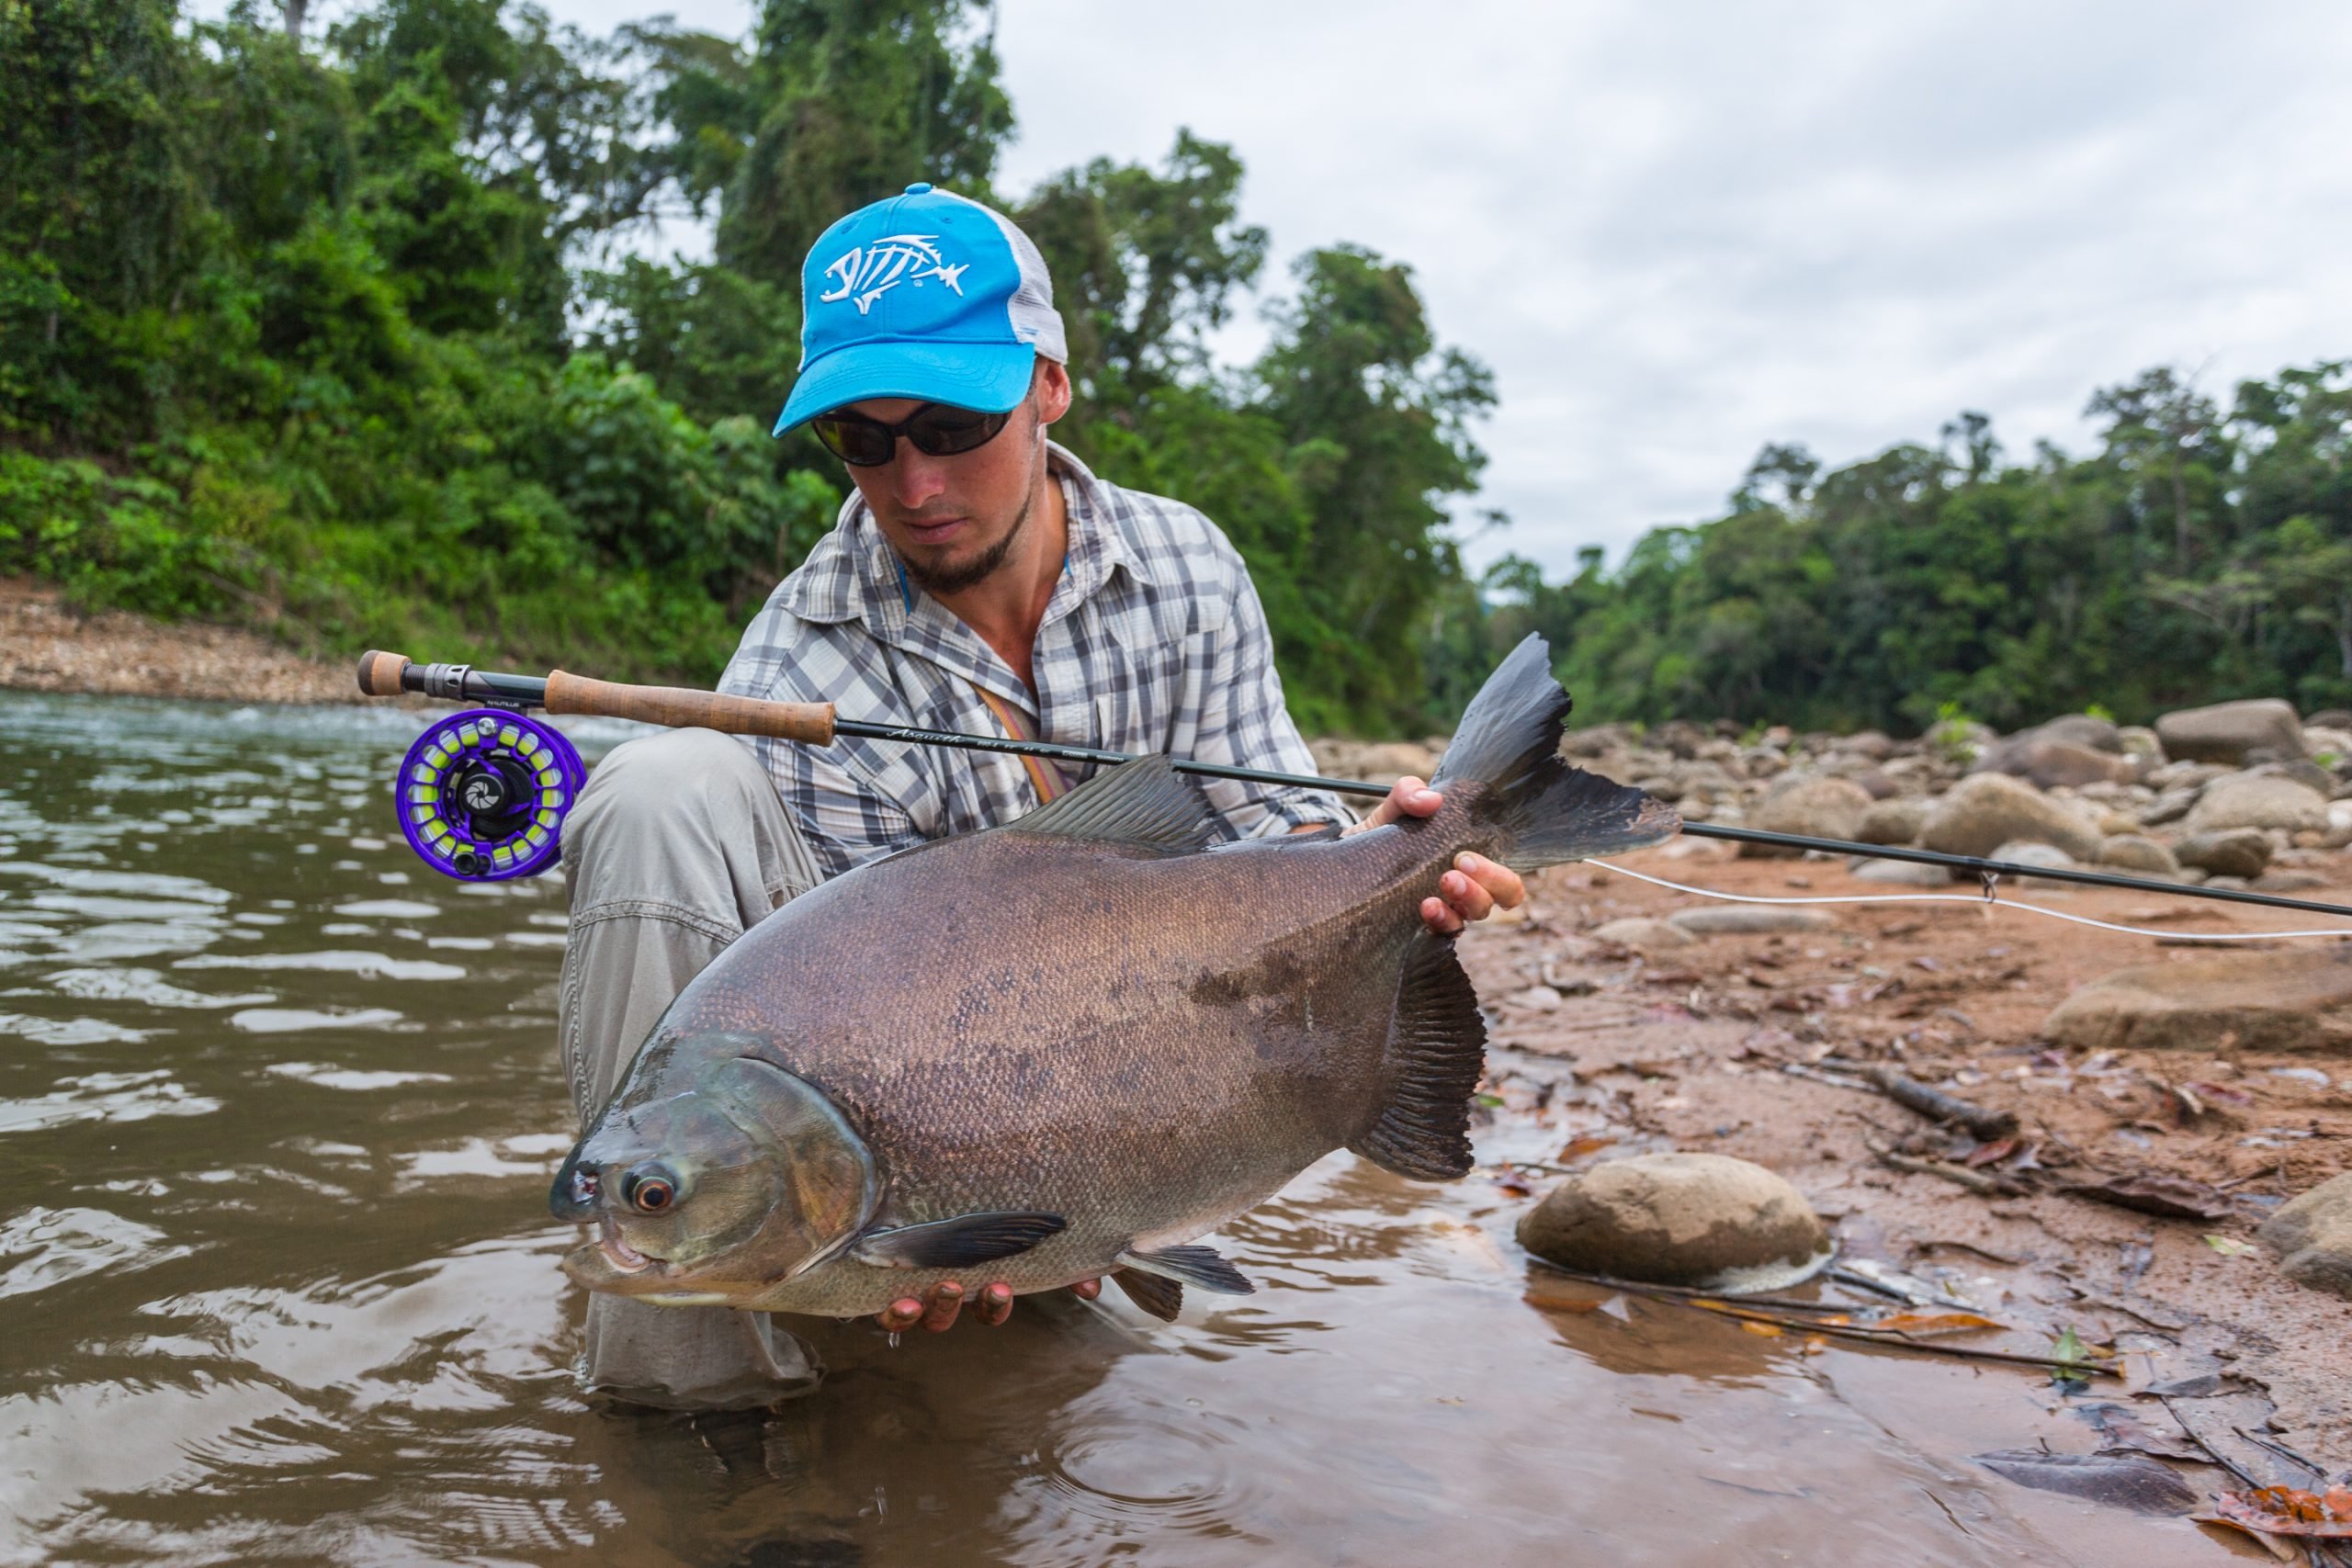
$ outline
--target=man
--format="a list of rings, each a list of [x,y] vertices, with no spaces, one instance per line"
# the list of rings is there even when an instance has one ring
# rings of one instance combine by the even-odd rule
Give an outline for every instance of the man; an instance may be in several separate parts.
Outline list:
[[[840,220],[817,243],[804,266],[804,360],[776,433],[808,422],[856,486],[837,525],[755,616],[719,684],[747,697],[834,704],[842,717],[1197,758],[1295,773],[1313,762],[1285,710],[1263,614],[1240,558],[1216,526],[1191,507],[1103,482],[1046,434],[1071,405],[1063,331],[1041,255],[1014,225],[982,205],[919,185]],[[687,980],[744,930],[814,884],[905,846],[1012,821],[1079,781],[1049,762],[845,738],[826,749],[681,730],[618,747],[597,769],[565,834],[573,922],[559,999],[562,1051],[582,1123],[598,1110],[660,1014]],[[662,1307],[600,1294],[590,1300],[584,1371],[588,1386],[639,1404],[701,1409],[765,1404],[813,1387],[820,1374],[807,1351],[762,1313]],[[1235,838],[1351,824],[1350,813],[1329,794],[1215,780],[1204,794]],[[1501,865],[1466,855],[1423,903],[1424,919],[1444,933],[1524,897],[1519,878]],[[882,1314],[890,1328],[951,1326],[965,1292],[952,1283]],[[1359,828],[1435,811],[1440,797],[1406,778]],[[1000,1324],[1012,1307],[1009,1287],[984,1282],[974,1314]]]

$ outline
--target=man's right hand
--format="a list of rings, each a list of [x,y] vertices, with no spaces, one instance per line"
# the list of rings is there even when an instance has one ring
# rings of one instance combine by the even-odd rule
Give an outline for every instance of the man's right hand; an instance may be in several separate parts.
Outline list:
[[[928,1332],[944,1332],[955,1325],[965,1303],[965,1290],[960,1281],[947,1280],[933,1286],[921,1297],[902,1297],[876,1315],[876,1322],[888,1331],[899,1332],[920,1325]],[[985,1286],[971,1307],[977,1320],[992,1327],[1005,1323],[1012,1311],[1013,1292],[1009,1285],[1000,1281]],[[1078,1281],[1068,1289],[1083,1300],[1093,1300],[1099,1295],[1102,1282],[1099,1278]]]

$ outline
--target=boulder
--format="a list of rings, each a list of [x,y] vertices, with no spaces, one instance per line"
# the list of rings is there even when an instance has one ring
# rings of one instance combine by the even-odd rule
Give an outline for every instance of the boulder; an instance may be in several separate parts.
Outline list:
[[[2194,835],[2177,846],[2175,852],[2178,863],[2211,874],[2251,878],[2263,874],[2274,851],[2267,834],[2257,829],[2239,829]]]
[[[2025,733],[2044,739],[2102,752],[2120,754],[2123,750],[2120,728],[2110,720],[2086,714],[2075,714],[2052,719]]]
[[[1928,814],[1931,803],[1923,797],[1914,796],[1877,801],[1863,814],[1853,837],[1861,843],[1888,845],[1906,845],[1916,841]]]
[[[1668,948],[1690,945],[1696,940],[1690,933],[1666,920],[1644,917],[1626,917],[1609,921],[1587,933],[1593,939],[1641,949]]]
[[[1760,934],[1816,931],[1834,928],[1833,917],[1815,908],[1788,906],[1735,905],[1710,907],[1683,910],[1669,917],[1669,923],[1692,935],[1736,934]]]
[[[1639,1156],[1606,1162],[1563,1182],[1520,1220],[1517,1238],[1531,1253],[1577,1272],[1727,1292],[1784,1289],[1819,1271],[1835,1255],[1826,1228],[1796,1190],[1781,1176],[1750,1162],[1712,1154],[1671,1153]]]
[[[2144,760],[2151,768],[2163,766],[2167,760],[2156,733],[2153,728],[2143,727],[2124,727],[2118,731],[2119,746],[2123,756]]]
[[[2097,783],[2132,783],[2140,775],[2140,765],[2123,756],[2030,733],[2013,738],[1992,749],[1976,765],[1978,772],[1996,772],[2027,779],[2040,788],[2078,788]]]
[[[1790,774],[1778,781],[1766,794],[1751,817],[1749,826],[1773,831],[1850,841],[1872,802],[1870,793],[1850,780],[1817,774]],[[1764,845],[1743,842],[1738,852],[1744,857],[1787,857],[1797,852]]]
[[[2161,842],[2140,834],[2125,833],[2109,837],[2103,840],[2095,858],[2099,866],[2121,872],[2171,876],[2179,871],[2179,863],[2173,852]]]
[[[2005,842],[2020,840],[2050,844],[2080,860],[2095,855],[2101,838],[2093,825],[2062,804],[2045,797],[2030,785],[2002,773],[1978,773],[1964,779],[1938,802],[1921,828],[1921,843],[1929,850],[1983,857]]]
[[[2311,716],[2304,723],[2305,729],[2321,728],[2352,733],[2352,709],[2324,709]]]
[[[2258,1238],[2281,1256],[2281,1272],[2299,1284],[2352,1298],[2352,1173],[2345,1173],[2307,1190],[2276,1211],[2261,1226]]]
[[[2064,852],[2046,843],[2019,840],[2007,842],[1997,847],[1988,858],[1997,862],[2041,868],[2064,870],[2075,869],[2078,863]]]
[[[2314,1051],[2352,1048],[2352,941],[2295,950],[2223,953],[2128,968],[2075,989],[2048,1015],[2042,1033],[2061,1044],[2091,1048]]]
[[[2293,778],[2243,773],[2211,784],[2188,815],[2186,826],[2192,833],[2239,829],[2281,829],[2289,831],[2326,829],[2329,824],[2327,797]]]
[[[2291,705],[2278,699],[2249,699],[2169,713],[2159,717],[2155,728],[2166,756],[2176,759],[2239,764],[2248,761],[2248,753],[2259,751],[2284,758],[2306,756],[2300,718]]]
[[[1408,774],[1426,780],[1436,767],[1440,753],[1431,748],[1406,741],[1370,743],[1337,739],[1319,739],[1309,742],[1309,750],[1324,776],[1360,779],[1385,784]]]

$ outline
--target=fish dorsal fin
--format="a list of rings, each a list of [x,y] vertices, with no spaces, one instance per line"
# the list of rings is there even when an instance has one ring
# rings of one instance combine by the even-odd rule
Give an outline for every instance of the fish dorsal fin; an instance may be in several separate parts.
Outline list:
[[[1005,827],[1008,831],[1092,841],[1167,855],[1190,853],[1205,848],[1216,837],[1215,823],[1204,796],[1191,781],[1174,771],[1170,758],[1154,754],[1121,764]]]

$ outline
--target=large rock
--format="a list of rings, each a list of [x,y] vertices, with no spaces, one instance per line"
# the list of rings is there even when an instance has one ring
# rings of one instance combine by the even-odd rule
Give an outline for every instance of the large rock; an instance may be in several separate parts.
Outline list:
[[[2000,773],[2026,779],[2040,788],[2079,788],[2094,784],[2135,782],[2142,769],[2126,757],[2030,732],[2005,741],[1989,751],[1977,764],[1977,771]]]
[[[2123,750],[2120,728],[2110,720],[2086,714],[2074,714],[2054,718],[2020,734],[2020,739],[2027,735],[2106,753],[2120,753]]]
[[[1750,818],[1749,826],[1771,831],[1851,841],[1863,816],[1874,804],[1868,791],[1849,779],[1815,774],[1791,774],[1777,782],[1766,794]],[[1797,852],[1766,845],[1742,842],[1739,854],[1751,858],[1792,855]]]
[[[2322,728],[2352,733],[2352,709],[2324,709],[2311,716],[2304,723],[2304,728]]]
[[[2262,1241],[2281,1255],[2281,1271],[2300,1284],[2352,1298],[2352,1173],[2346,1173],[2304,1192],[2275,1212],[2257,1233]]]
[[[2095,827],[2061,803],[2047,798],[2029,785],[2001,773],[1978,773],[1962,780],[1936,805],[1921,829],[1921,841],[1926,848],[1950,853],[1984,857],[2007,841],[2020,840],[2050,844],[2082,861],[2095,856],[2101,838]]]
[[[1924,797],[1910,796],[1875,802],[1863,815],[1854,837],[1861,843],[1886,845],[1907,845],[1917,840],[1932,804]]]
[[[2291,705],[2278,699],[2250,699],[2174,712],[2160,716],[2155,728],[2165,754],[2170,758],[2237,764],[2247,761],[2249,752],[2262,752],[2277,758],[2306,756],[2300,718]]]
[[[2237,829],[2273,829],[2324,831],[2328,826],[2328,798],[2293,778],[2259,774],[2237,774],[2211,784],[2187,816],[2186,827],[2193,833]]]
[[[1796,1190],[1783,1177],[1750,1162],[1712,1154],[1671,1153],[1640,1156],[1603,1163],[1562,1183],[1521,1219],[1517,1237],[1530,1252],[1572,1270],[1617,1278],[1725,1292],[1781,1289],[1820,1270],[1834,1254],[1826,1229]]]
[[[2095,1048],[2313,1051],[2352,1049],[2352,941],[2290,951],[2217,953],[2125,969],[2075,990],[2047,1017],[2042,1033],[2061,1044]]]
[[[2180,864],[2210,874],[2235,876],[2249,879],[2260,875],[2268,864],[2274,849],[2267,833],[2257,829],[2240,829],[2196,834],[2176,846],[2175,854]]]
[[[2101,844],[2096,858],[2098,865],[2116,871],[2137,874],[2153,874],[2168,876],[2178,873],[2179,864],[2174,853],[2161,842],[2140,834],[2124,833],[2108,837]]]

